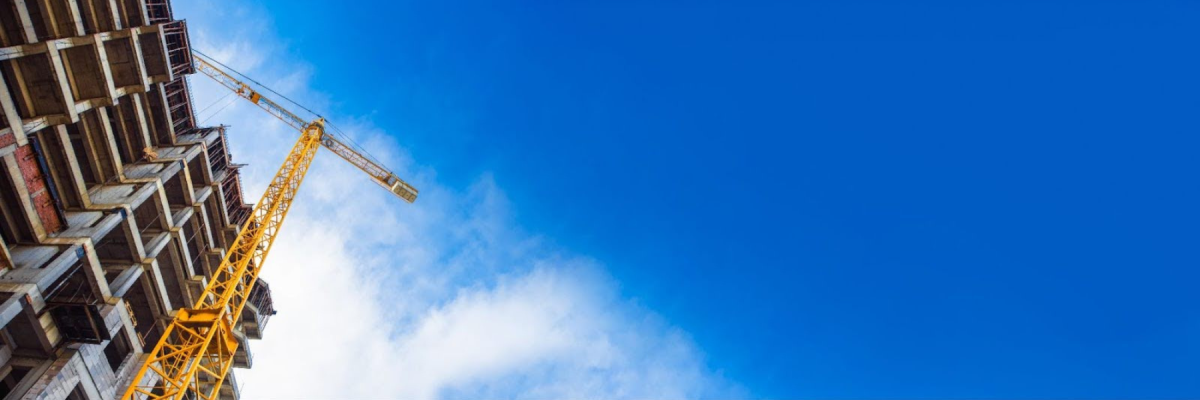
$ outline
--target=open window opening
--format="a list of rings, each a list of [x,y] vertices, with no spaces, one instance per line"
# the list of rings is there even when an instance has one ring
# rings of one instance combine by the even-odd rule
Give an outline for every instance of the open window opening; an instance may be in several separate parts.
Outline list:
[[[3,35],[0,35],[0,46],[7,47],[25,43],[25,38],[21,22],[18,17],[16,10],[17,5],[15,0],[0,0],[0,6],[7,12],[0,12],[0,29],[3,29]]]
[[[133,94],[114,107],[106,107],[109,117],[109,122],[112,129],[115,142],[123,164],[130,164],[142,160],[144,156],[144,150],[149,144],[145,142],[141,131],[142,127],[137,118],[137,111],[134,107]]]
[[[68,107],[74,107],[74,102],[64,98],[60,82],[56,73],[57,67],[46,52],[17,58],[0,61],[0,67],[3,71],[5,82],[9,91],[13,95],[20,117],[25,120],[43,117],[63,116],[69,112]],[[41,129],[47,125],[36,126],[32,130]],[[23,93],[28,95],[17,95]]]
[[[100,104],[108,103],[112,95],[108,89],[107,82],[97,50],[96,44],[83,44],[72,47],[65,48],[60,51],[69,80],[71,91],[75,103],[93,100],[98,100]]]
[[[148,123],[150,130],[150,137],[155,147],[173,144],[174,142],[168,116],[168,105],[165,101],[159,89],[160,85],[151,85],[151,90],[147,92],[143,102],[145,109],[145,114],[148,118]]]
[[[115,180],[117,168],[113,161],[109,151],[107,151],[105,132],[100,124],[101,117],[99,113],[107,111],[101,110],[93,110],[82,114],[80,122],[66,125],[67,133],[67,139],[78,161],[81,177],[87,190],[89,190],[105,183]]]
[[[182,231],[184,240],[184,244],[191,258],[190,263],[192,265],[193,271],[196,275],[204,275],[204,270],[202,266],[204,256],[205,248],[200,237],[199,230],[195,229],[195,224],[190,221],[182,226]]]
[[[140,204],[134,207],[134,218],[144,243],[148,236],[153,236],[164,231],[166,224],[163,214],[156,205],[154,199],[147,199]]]
[[[113,3],[106,1],[84,1],[79,3],[79,7],[81,12],[81,19],[83,23],[85,31],[90,34],[118,30],[117,21],[113,20],[114,10],[110,7]]]
[[[11,176],[0,171],[0,235],[9,246],[24,243],[34,243],[36,238],[31,225],[21,205]]]
[[[32,368],[17,366],[6,366],[0,372],[3,373],[3,378],[0,378],[0,398],[7,398],[17,387],[24,378],[28,375]]]
[[[74,265],[45,292],[48,311],[55,324],[62,339],[71,342],[97,344],[109,339],[109,333],[100,309],[104,304],[90,282],[90,278],[83,269],[87,267],[81,259]]]
[[[131,345],[123,328],[106,344],[103,351],[111,370],[115,373],[119,371],[121,365],[130,354],[132,350]]]
[[[82,387],[81,383],[75,386],[68,394],[65,400],[88,400],[88,399]]]
[[[148,290],[150,277],[144,274],[137,284],[133,285],[124,297],[130,315],[134,322],[134,333],[138,339],[137,343],[141,346],[144,352],[152,351],[165,329],[165,323],[156,318],[155,310],[158,306],[158,298]]]
[[[167,178],[163,183],[164,192],[171,207],[173,212],[179,209],[189,207],[192,200],[188,191],[184,184],[185,176],[181,173],[176,173]]]
[[[30,141],[33,145],[47,181],[50,186],[50,193],[58,209],[79,209],[83,207],[83,198],[84,194],[80,192],[79,187],[74,184],[75,168],[69,160],[66,152],[68,144],[62,140],[64,136],[59,134],[58,129],[45,129],[30,137]]]

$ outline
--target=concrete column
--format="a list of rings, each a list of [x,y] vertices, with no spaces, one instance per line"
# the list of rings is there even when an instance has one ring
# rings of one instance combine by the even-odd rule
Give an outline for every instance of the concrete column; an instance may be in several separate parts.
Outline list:
[[[15,138],[15,144],[18,146],[23,146],[27,144],[26,136],[23,127],[23,123],[18,111],[12,94],[9,90],[3,74],[0,74],[0,108],[3,112],[6,122]]]
[[[35,43],[39,41],[33,25],[32,19],[28,11],[28,5],[26,0],[13,0],[13,5],[16,13],[17,21],[20,23],[23,42],[27,44]]]
[[[57,88],[61,99],[64,104],[64,114],[59,117],[65,119],[48,121],[50,124],[72,123],[78,121],[78,115],[74,99],[67,76],[62,56],[57,46],[51,45],[47,45],[47,55],[51,61],[51,66],[57,80]]]

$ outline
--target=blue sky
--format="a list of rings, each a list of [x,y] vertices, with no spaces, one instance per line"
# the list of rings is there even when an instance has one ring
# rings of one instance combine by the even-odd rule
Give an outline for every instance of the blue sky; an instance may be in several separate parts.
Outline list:
[[[820,2],[530,2],[499,4],[469,1],[345,3],[291,0],[175,7],[193,26],[193,44],[243,62],[246,70],[361,131],[391,158],[439,193],[421,200],[448,203],[394,218],[407,226],[394,242],[345,245],[353,255],[405,245],[399,241],[458,236],[445,225],[486,219],[482,232],[509,232],[454,273],[429,284],[427,300],[389,329],[394,337],[417,337],[422,318],[469,304],[499,303],[531,282],[575,282],[545,290],[550,297],[598,286],[605,300],[565,311],[567,324],[620,303],[610,329],[678,340],[682,355],[666,357],[690,373],[682,392],[587,392],[602,397],[695,395],[794,398],[1194,398],[1200,396],[1200,292],[1196,291],[1198,255],[1197,119],[1200,59],[1194,52],[1200,6],[1190,2]],[[562,379],[553,363],[497,364],[489,372],[418,395],[563,395],[525,381]],[[427,265],[462,259],[462,238],[437,242]],[[235,157],[269,170],[273,160],[235,148]],[[581,275],[556,275],[562,259],[587,266]],[[660,342],[623,342],[607,336],[602,342],[644,351]],[[383,292],[412,290],[409,276],[378,288]],[[630,366],[619,363],[575,371],[584,374]],[[375,274],[402,269],[377,260]],[[367,223],[346,237],[374,234]],[[479,218],[479,205],[503,210]],[[594,350],[594,341],[562,348]]]

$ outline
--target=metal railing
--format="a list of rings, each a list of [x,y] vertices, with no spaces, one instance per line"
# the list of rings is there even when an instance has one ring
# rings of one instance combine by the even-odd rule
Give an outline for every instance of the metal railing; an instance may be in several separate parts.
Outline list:
[[[145,0],[147,14],[149,18],[148,24],[156,24],[171,21],[173,18],[170,2],[167,0]]]
[[[277,312],[273,307],[273,298],[272,300],[269,284],[260,278],[252,289],[247,301],[251,305],[258,310],[257,322],[259,332],[262,332],[269,318]]]

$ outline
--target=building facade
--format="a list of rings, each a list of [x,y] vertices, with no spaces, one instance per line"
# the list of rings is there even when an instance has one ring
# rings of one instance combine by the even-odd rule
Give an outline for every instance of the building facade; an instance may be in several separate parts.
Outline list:
[[[7,399],[113,399],[121,394],[177,309],[194,304],[252,210],[242,195],[237,167],[231,160],[223,127],[197,127],[186,76],[193,72],[186,22],[174,19],[167,0],[0,0],[0,366],[0,397]],[[240,346],[235,365],[248,369],[252,360],[246,340],[261,338],[263,327],[273,311],[269,289],[264,281],[256,286],[239,324]],[[225,397],[237,398],[237,384],[231,375],[222,389]]]

